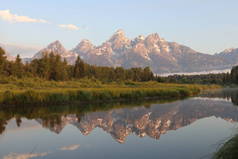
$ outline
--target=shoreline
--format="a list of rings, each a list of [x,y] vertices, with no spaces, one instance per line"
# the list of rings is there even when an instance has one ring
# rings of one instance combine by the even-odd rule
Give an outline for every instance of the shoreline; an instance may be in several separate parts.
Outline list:
[[[25,86],[21,88],[16,84],[14,89],[9,89],[1,90],[0,95],[0,105],[17,105],[42,104],[60,104],[64,103],[67,104],[72,102],[87,103],[108,103],[112,102],[125,101],[157,99],[161,100],[166,99],[179,99],[188,97],[193,96],[199,93],[203,90],[209,89],[220,88],[216,85],[204,85],[182,84],[173,84],[153,82],[138,82],[131,85],[115,84],[103,84],[99,87],[95,87],[88,85],[87,88],[78,87],[76,88],[67,88],[67,83],[65,83],[65,87],[60,87],[56,83],[56,87],[50,87],[48,82],[46,86],[39,89],[32,87]],[[70,84],[76,86],[77,82]],[[0,87],[4,85],[5,84],[0,84]]]

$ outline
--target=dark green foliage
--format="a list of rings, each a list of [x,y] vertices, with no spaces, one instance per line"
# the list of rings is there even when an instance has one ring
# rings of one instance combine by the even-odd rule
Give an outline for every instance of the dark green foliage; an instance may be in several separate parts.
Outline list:
[[[237,159],[238,155],[238,135],[235,136],[229,140],[214,154],[213,159]]]
[[[158,82],[174,83],[178,83],[199,84],[213,84],[226,85],[232,83],[231,79],[231,75],[228,73],[221,73],[219,74],[212,74],[194,75],[173,75],[166,77],[156,77],[156,78]]]
[[[142,81],[148,81],[153,79],[154,77],[154,76],[149,67],[145,67],[143,71]]]
[[[5,70],[6,72],[7,60],[5,54],[5,52],[0,46],[0,75],[2,75],[6,74]]]
[[[73,67],[73,77],[76,78],[81,78],[85,77],[86,73],[85,66],[86,68],[86,64],[81,60],[79,56],[78,57],[76,61],[74,66]]]
[[[0,49],[0,75],[3,76],[12,76],[19,77],[19,78],[24,76],[25,74],[25,66],[23,64],[21,59],[19,55],[17,55],[16,60],[14,62],[10,61],[8,61],[5,55],[5,51],[1,48]]]
[[[30,64],[26,65],[27,69],[32,75],[33,76],[43,78],[47,80],[53,80],[57,81],[70,79],[69,78],[69,70],[66,60],[62,61],[61,57],[59,55],[55,55],[52,53],[48,55],[47,54],[42,58],[33,60]]]
[[[232,68],[231,73],[231,79],[232,83],[238,84],[238,66],[236,66]]]
[[[114,68],[112,67],[102,67],[98,66],[90,65],[86,63],[78,57],[74,65],[68,65],[65,59],[63,61],[60,56],[54,53],[49,54],[45,53],[41,59],[35,59],[29,63],[23,64],[19,54],[14,62],[10,62],[6,59],[4,50],[0,48],[0,75],[9,76],[14,76],[19,78],[26,77],[37,77],[42,78],[46,80],[63,81],[73,79],[92,78],[100,80],[105,82],[120,81],[130,80],[135,81],[149,81],[154,79],[154,76],[152,72],[149,67],[143,68],[145,69],[139,68],[125,69],[121,67]]]
[[[11,72],[12,70],[11,74],[17,77],[19,77],[19,78],[24,76],[25,70],[24,71],[24,66],[20,57],[20,55],[17,55],[15,62],[16,63],[12,63],[12,67],[11,70],[12,68]]]

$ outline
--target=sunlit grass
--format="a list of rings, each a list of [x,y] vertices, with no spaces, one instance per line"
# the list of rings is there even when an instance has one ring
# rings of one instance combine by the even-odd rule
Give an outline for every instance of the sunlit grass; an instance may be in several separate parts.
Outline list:
[[[127,100],[134,100],[144,98],[152,98],[156,97],[161,98],[180,98],[190,96],[198,93],[204,89],[216,88],[218,86],[210,85],[196,85],[182,84],[160,83],[154,81],[148,82],[133,82],[129,81],[117,83],[103,83],[97,80],[89,79],[84,79],[80,80],[59,82],[53,81],[46,81],[41,79],[35,78],[18,79],[14,78],[10,78],[6,79],[0,79],[0,104],[27,104],[50,103],[61,103],[75,101],[87,102],[91,102],[106,101],[104,102],[112,101],[120,99]]]

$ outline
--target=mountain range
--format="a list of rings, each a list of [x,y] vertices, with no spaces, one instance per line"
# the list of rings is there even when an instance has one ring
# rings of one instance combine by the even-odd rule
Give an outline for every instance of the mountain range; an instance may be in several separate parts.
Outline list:
[[[42,57],[42,55],[52,52],[59,55],[67,60],[71,64],[73,64],[78,56],[82,59],[87,63],[95,65],[102,66],[122,67],[126,68],[137,67],[144,67],[149,66],[155,74],[159,74],[168,73],[191,72],[198,72],[216,70],[220,70],[229,69],[233,66],[238,64],[238,49],[228,49],[220,53],[217,53],[213,55],[198,52],[186,46],[179,44],[175,42],[169,42],[159,36],[157,33],[151,34],[145,37],[141,35],[133,39],[127,38],[123,30],[118,30],[106,41],[100,45],[96,46],[89,41],[85,39],[80,42],[76,47],[71,50],[66,50],[60,42],[56,41],[50,44],[45,48],[37,52],[30,60]]]

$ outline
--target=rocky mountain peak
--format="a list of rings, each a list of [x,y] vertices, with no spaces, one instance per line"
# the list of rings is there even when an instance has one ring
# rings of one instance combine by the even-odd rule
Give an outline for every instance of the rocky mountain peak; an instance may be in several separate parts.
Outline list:
[[[138,43],[139,42],[144,42],[145,38],[143,35],[140,35],[134,39],[134,42]]]
[[[93,49],[95,46],[91,43],[92,42],[86,39],[84,39],[71,51],[77,53],[78,54],[82,53],[86,53]]]
[[[154,73],[164,73],[187,72],[196,72],[214,70],[218,70],[230,68],[238,63],[238,49],[230,49],[223,51],[227,53],[222,53],[214,55],[200,53],[186,46],[173,42],[169,42],[160,37],[156,32],[145,37],[141,35],[137,37],[133,40],[128,39],[125,34],[123,30],[118,30],[105,42],[98,46],[94,46],[90,41],[85,39],[80,42],[72,51],[67,51],[62,45],[59,41],[55,41],[37,53],[33,58],[41,58],[43,54],[53,52],[60,55],[63,58],[67,59],[70,63],[74,63],[78,55],[87,63],[94,65],[103,66],[109,66],[113,67],[118,66],[127,68],[136,67],[145,67],[149,66]]]
[[[60,41],[59,40],[55,40],[55,41],[49,44],[50,45],[62,45]]]
[[[109,42],[113,42],[119,40],[121,40],[122,41],[127,39],[124,31],[123,30],[119,30],[117,31],[113,34],[109,40]]]
[[[63,59],[65,59],[70,63],[74,63],[75,60],[77,56],[77,54],[71,52],[66,50],[62,44],[57,40],[58,41],[55,41],[51,43],[45,48],[41,50],[33,56],[33,59],[40,58],[42,58],[44,55],[52,53],[56,55],[60,55]]]
[[[86,39],[84,39],[79,43],[82,44],[92,44],[90,40]]]
[[[148,45],[152,44],[156,44],[161,41],[161,40],[160,36],[156,33],[154,33],[149,35],[148,35],[145,40],[145,43]]]
[[[230,53],[235,51],[238,50],[238,49],[234,48],[228,48],[230,49],[226,49],[221,53]]]
[[[142,35],[140,35],[136,38],[140,40],[145,40],[145,37]]]
[[[115,50],[121,49],[126,46],[130,45],[130,41],[132,41],[126,37],[124,32],[123,30],[120,30],[116,31],[113,35],[108,41],[110,44],[111,42],[112,49]]]
[[[60,42],[60,41],[57,40],[53,42],[48,45],[46,49],[47,49],[52,52],[58,52],[56,53],[61,54],[65,52],[66,50]]]
[[[116,35],[121,35],[125,36],[125,33],[123,29],[119,29],[113,34]]]
[[[112,54],[113,50],[112,48],[112,44],[110,42],[106,42],[104,43],[100,46],[97,47],[95,52],[93,52],[97,55],[108,55]]]

